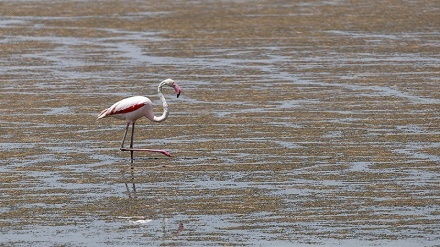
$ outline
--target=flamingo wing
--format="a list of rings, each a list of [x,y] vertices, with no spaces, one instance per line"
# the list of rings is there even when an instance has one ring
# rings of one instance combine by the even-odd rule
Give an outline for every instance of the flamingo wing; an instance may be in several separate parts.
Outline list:
[[[133,112],[151,102],[148,98],[141,96],[136,96],[128,98],[119,101],[115,103],[110,107],[104,110],[98,115],[97,119],[105,118],[106,117],[119,114],[123,114]]]

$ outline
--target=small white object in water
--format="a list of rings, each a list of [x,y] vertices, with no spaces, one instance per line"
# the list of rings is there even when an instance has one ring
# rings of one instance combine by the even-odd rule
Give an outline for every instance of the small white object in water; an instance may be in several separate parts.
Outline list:
[[[152,221],[151,219],[148,219],[144,220],[139,220],[131,221],[131,223],[136,224],[146,224]]]
[[[116,218],[124,219],[128,219],[130,223],[135,224],[144,224],[148,223],[152,221],[152,219],[144,219],[146,218],[142,216],[138,216],[126,217],[121,216]]]

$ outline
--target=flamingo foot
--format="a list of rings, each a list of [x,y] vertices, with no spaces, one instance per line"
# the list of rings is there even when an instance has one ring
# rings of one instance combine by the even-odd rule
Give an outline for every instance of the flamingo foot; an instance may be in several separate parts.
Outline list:
[[[120,148],[121,151],[140,151],[155,152],[160,153],[166,156],[171,157],[173,156],[168,152],[164,150],[148,149],[144,149],[128,148]]]
[[[161,153],[169,157],[172,157],[172,155],[168,152],[164,150],[159,150],[160,152]]]

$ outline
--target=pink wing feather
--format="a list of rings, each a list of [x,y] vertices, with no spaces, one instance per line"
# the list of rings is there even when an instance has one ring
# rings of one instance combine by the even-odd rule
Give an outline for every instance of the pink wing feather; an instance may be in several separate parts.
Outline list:
[[[118,114],[122,114],[132,112],[144,106],[150,102],[147,97],[139,96],[135,96],[133,97],[127,98],[117,102],[110,107],[104,110],[98,115],[97,119],[99,119]]]

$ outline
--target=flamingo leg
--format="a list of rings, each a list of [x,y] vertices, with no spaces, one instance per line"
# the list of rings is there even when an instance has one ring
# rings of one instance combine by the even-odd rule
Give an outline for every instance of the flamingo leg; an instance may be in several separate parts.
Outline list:
[[[130,144],[130,148],[124,148],[124,144],[128,130],[129,126],[129,123],[127,123],[126,129],[124,135],[120,150],[123,151],[130,151],[131,155],[131,163],[133,163],[133,152],[136,151],[143,151],[160,153],[166,156],[171,157],[173,156],[168,152],[166,150],[148,149],[141,149],[133,148],[133,144],[134,128],[134,122],[132,125],[131,139]]]
[[[124,135],[123,136],[123,137],[120,149],[121,151],[125,151],[123,150],[124,148],[124,144],[128,130],[129,126],[129,123],[127,123]]]
[[[127,123],[125,131],[123,137],[120,149],[122,151],[126,151],[131,150],[130,153],[131,151],[131,163],[133,163],[133,152],[131,149],[133,148],[133,136],[134,128],[134,124],[133,124],[131,136],[130,149],[128,149],[124,148],[124,145],[130,123]]]
[[[134,155],[133,144],[134,132],[135,122],[132,123],[131,139],[130,143],[130,147],[131,151],[130,149],[131,159],[131,163],[133,163]]]

